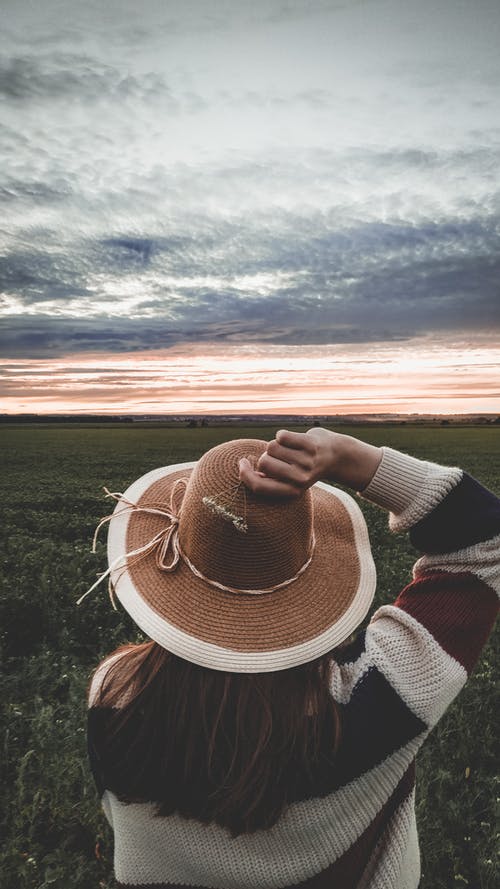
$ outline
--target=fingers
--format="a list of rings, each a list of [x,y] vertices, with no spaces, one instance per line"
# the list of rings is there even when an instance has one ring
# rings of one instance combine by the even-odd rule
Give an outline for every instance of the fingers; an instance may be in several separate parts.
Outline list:
[[[287,464],[298,466],[308,471],[312,468],[316,447],[315,443],[308,435],[301,433],[290,432],[286,430],[279,430],[276,434],[275,440],[270,441],[267,447],[266,452],[259,460],[258,467],[266,462],[268,457],[272,457]],[[267,470],[264,465],[261,466],[267,475]]]
[[[287,497],[298,496],[302,493],[302,489],[287,481],[267,476],[262,472],[254,469],[246,458],[242,458],[239,462],[240,474],[240,478],[247,487],[254,493],[274,497]]]
[[[263,470],[267,474],[269,474],[266,464],[270,458],[291,465],[299,466],[305,470],[310,470],[312,467],[312,454],[308,451],[296,448],[287,447],[273,439],[268,445],[266,452],[262,455],[258,462],[258,468]]]
[[[240,462],[240,477],[247,487],[255,493],[286,497],[298,496],[308,487],[312,484],[313,458],[316,451],[316,446],[313,440],[304,433],[297,433],[281,430],[276,433],[276,438],[269,443],[266,450],[259,459],[255,470],[245,457]]]
[[[286,430],[279,430],[276,434],[275,439],[278,444],[286,448],[303,451],[307,453],[313,454],[315,449],[314,441],[305,433],[299,433]]]
[[[258,468],[265,476],[296,485],[302,485],[306,484],[309,474],[307,467],[303,466],[299,463],[295,462],[289,462],[285,459],[276,458],[265,452],[259,460],[258,464]]]

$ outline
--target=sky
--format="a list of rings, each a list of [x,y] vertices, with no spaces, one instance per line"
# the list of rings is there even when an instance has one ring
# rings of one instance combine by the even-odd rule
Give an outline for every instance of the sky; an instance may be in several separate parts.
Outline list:
[[[1,412],[206,413],[500,413],[500,8],[497,0],[339,0],[212,0],[106,0],[3,0],[0,42],[0,408]]]

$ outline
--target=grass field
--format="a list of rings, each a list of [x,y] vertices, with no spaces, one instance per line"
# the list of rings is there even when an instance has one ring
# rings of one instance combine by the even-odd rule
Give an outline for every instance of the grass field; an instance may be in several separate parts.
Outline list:
[[[1,502],[3,573],[0,612],[2,672],[0,690],[2,733],[2,828],[4,839],[0,862],[0,889],[107,889],[112,886],[112,839],[99,806],[86,761],[85,736],[85,692],[90,672],[99,659],[125,640],[141,638],[126,615],[112,611],[103,585],[77,609],[75,602],[105,566],[104,544],[96,557],[89,552],[96,521],[110,509],[102,495],[102,485],[120,491],[141,474],[161,465],[195,459],[217,442],[238,437],[271,438],[272,428],[171,429],[153,426],[8,426],[1,428],[3,487]],[[469,886],[473,889],[494,889],[500,885],[500,876],[494,860],[494,768],[495,659],[499,636],[498,631],[491,639],[468,684],[429,739],[419,757],[417,793],[419,826],[423,865],[422,889]],[[427,428],[406,426],[341,429],[377,444],[387,444],[423,458],[462,467],[499,494],[500,490],[500,428]],[[363,502],[379,577],[376,604],[392,600],[408,579],[416,556],[405,538],[388,534],[385,514]]]

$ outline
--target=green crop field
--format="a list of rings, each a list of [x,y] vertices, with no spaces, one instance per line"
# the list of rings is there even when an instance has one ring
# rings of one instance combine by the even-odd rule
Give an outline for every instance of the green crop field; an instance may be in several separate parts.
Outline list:
[[[120,491],[141,474],[160,465],[195,459],[217,442],[238,437],[271,438],[272,427],[176,429],[135,424],[94,426],[61,425],[3,426],[1,438],[3,476],[1,503],[2,593],[0,598],[2,762],[2,849],[0,863],[0,889],[107,889],[112,886],[112,837],[103,817],[87,765],[85,737],[85,695],[89,677],[98,660],[124,641],[141,638],[125,614],[112,610],[103,584],[77,608],[75,602],[105,567],[104,543],[95,557],[89,550],[97,519],[109,512],[109,502],[103,499],[102,485]],[[494,779],[495,649],[498,633],[490,641],[468,684],[424,746],[418,760],[418,816],[423,865],[422,889],[468,886],[472,889],[494,889],[500,882],[494,859]],[[387,444],[426,459],[462,467],[500,494],[500,427],[407,427],[340,428],[376,444]],[[384,513],[361,501],[368,523],[379,577],[377,605],[392,600],[409,578],[416,555],[405,537],[389,535]]]

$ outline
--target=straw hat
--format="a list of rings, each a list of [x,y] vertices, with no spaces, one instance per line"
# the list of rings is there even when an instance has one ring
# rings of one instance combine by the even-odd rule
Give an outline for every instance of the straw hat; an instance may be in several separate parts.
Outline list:
[[[313,660],[343,642],[365,617],[373,598],[376,578],[365,521],[356,501],[341,490],[320,482],[295,499],[273,499],[253,494],[239,479],[239,459],[245,457],[255,464],[268,443],[251,439],[226,442],[206,452],[198,462],[177,464],[157,469],[139,478],[122,494],[111,494],[118,502],[109,523],[108,544],[109,574],[116,596],[140,628],[153,640],[180,657],[209,668],[233,672],[265,672],[285,669]]]

